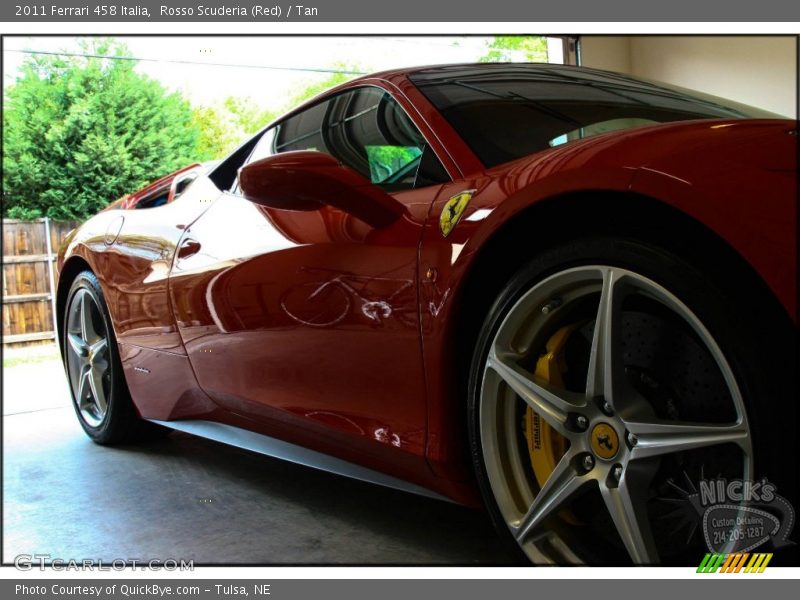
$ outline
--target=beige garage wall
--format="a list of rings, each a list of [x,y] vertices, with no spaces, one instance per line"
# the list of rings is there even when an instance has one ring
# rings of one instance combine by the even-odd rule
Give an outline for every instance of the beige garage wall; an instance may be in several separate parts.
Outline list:
[[[637,36],[582,36],[581,41],[581,61],[584,66],[623,72],[695,89],[755,106],[786,116],[796,117],[798,68],[795,39],[790,37]]]

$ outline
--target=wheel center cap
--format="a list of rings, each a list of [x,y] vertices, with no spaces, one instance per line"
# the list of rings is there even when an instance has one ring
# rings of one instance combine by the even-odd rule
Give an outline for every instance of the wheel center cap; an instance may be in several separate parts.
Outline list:
[[[608,460],[614,458],[618,452],[619,448],[619,438],[615,429],[610,425],[606,423],[598,423],[592,430],[590,436],[591,447],[594,454],[600,458]]]

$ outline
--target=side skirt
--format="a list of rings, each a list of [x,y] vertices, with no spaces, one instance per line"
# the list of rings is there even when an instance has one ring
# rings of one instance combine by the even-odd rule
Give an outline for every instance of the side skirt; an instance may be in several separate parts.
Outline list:
[[[162,426],[258,453],[320,470],[395,489],[448,502],[453,502],[448,498],[421,486],[315,451],[268,436],[225,424],[202,420],[184,420],[166,421],[151,419],[152,422]]]

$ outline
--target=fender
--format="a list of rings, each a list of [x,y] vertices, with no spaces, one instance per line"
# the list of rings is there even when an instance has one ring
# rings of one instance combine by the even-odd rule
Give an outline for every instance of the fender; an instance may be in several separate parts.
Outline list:
[[[428,404],[428,437],[426,455],[431,469],[441,477],[456,481],[470,478],[466,461],[458,454],[463,446],[457,441],[462,429],[454,416],[462,413],[452,385],[451,364],[455,351],[453,336],[458,298],[467,273],[483,247],[501,227],[535,204],[553,197],[578,191],[611,192],[624,192],[629,188],[635,170],[608,166],[581,169],[579,178],[572,169],[554,173],[533,184],[527,182],[537,176],[528,170],[529,165],[521,164],[509,171],[506,178],[498,180],[486,175],[446,185],[433,204],[423,232],[420,254],[420,309],[423,357],[425,363],[428,398],[441,398],[440,402]],[[476,189],[473,198],[452,233],[445,239],[439,228],[439,217],[444,205],[452,196],[469,189]]]
[[[712,125],[709,129],[713,133],[714,145],[692,153],[688,158],[675,152],[666,152],[650,160],[636,171],[630,190],[660,200],[683,212],[713,231],[741,256],[760,275],[791,318],[796,322],[797,232],[797,143],[793,121],[742,121]],[[698,144],[706,139],[694,131],[695,139],[688,142]]]
[[[794,122],[782,120],[706,120],[648,127],[603,135],[560,146],[446,185],[433,202],[423,234],[420,255],[421,288],[420,295],[423,344],[429,397],[444,399],[429,412],[428,460],[435,472],[445,477],[460,478],[467,475],[450,467],[461,462],[452,454],[460,449],[452,416],[460,409],[453,397],[450,359],[454,352],[452,336],[457,303],[467,274],[482,249],[503,226],[542,201],[580,192],[637,192],[677,209],[714,231],[755,268],[764,273],[766,283],[790,314],[794,314],[796,269],[794,254],[796,213],[794,205],[796,147],[794,137],[787,134]],[[472,188],[476,192],[452,233],[444,238],[437,223],[445,203],[455,194]],[[435,274],[435,281],[424,277],[429,273]]]

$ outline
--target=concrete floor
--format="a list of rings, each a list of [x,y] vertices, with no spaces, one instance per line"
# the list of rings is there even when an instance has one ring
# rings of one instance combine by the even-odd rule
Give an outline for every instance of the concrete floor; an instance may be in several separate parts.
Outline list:
[[[60,361],[47,356],[33,363],[18,363],[3,369],[3,560],[10,563],[17,554],[47,554],[56,559],[161,559],[194,560],[196,564],[510,564],[514,559],[500,544],[486,516],[480,512],[351,480],[175,432],[165,440],[136,446],[107,448],[95,445],[82,433],[72,409]]]

